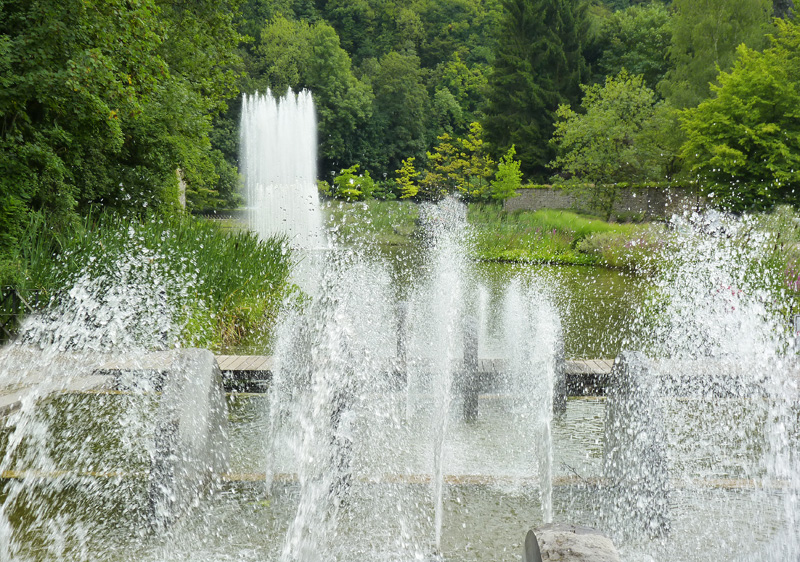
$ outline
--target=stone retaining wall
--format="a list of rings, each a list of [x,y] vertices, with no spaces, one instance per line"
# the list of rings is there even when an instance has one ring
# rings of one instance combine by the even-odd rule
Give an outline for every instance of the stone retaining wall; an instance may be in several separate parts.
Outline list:
[[[701,201],[697,196],[689,195],[681,188],[652,188],[640,189],[624,188],[619,191],[618,199],[614,207],[614,214],[623,217],[643,219],[665,218],[688,207],[700,205]],[[537,188],[525,188],[517,190],[517,197],[507,199],[504,203],[504,209],[509,212],[519,210],[560,209],[569,210],[589,211],[588,205],[583,204],[574,192],[554,187],[541,187]]]

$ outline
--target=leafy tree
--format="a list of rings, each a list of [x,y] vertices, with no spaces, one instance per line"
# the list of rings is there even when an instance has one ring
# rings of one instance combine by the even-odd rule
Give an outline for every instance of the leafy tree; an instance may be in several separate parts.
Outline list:
[[[78,211],[94,202],[131,209],[177,206],[178,168],[188,184],[187,193],[213,194],[218,176],[208,138],[212,116],[225,108],[225,99],[235,94],[239,59],[234,50],[240,38],[232,25],[237,3],[232,0],[200,0],[191,4],[152,0],[126,1],[120,0],[4,1],[0,25],[0,120],[0,194],[5,220],[15,223],[0,225],[0,230],[17,233],[29,213],[44,213],[56,227],[74,220]],[[15,235],[6,238],[6,244],[14,244]]]
[[[432,102],[432,117],[435,121],[436,135],[437,137],[443,134],[453,134],[455,130],[459,130],[463,127],[464,119],[464,112],[453,94],[447,88],[439,88],[434,94]]]
[[[312,25],[305,22],[292,21],[277,16],[261,31],[261,43],[255,49],[258,58],[256,78],[251,82],[250,87],[264,90],[268,87],[281,95],[290,87],[296,90],[308,88],[314,96],[319,122],[321,169],[323,175],[338,168],[340,162],[350,162],[360,159],[360,131],[364,129],[372,113],[372,93],[368,85],[358,80],[353,73],[350,58],[341,47],[335,30],[323,21]]]
[[[773,0],[773,13],[774,17],[779,18],[785,19],[793,17],[794,11],[794,4],[793,0]]]
[[[491,62],[495,45],[497,30],[502,13],[500,1],[496,0],[442,0],[420,2],[418,9],[424,30],[424,36],[418,50],[423,67],[432,68],[455,55],[469,66],[476,64],[487,64]]]
[[[416,197],[419,191],[419,186],[416,182],[420,175],[416,170],[414,166],[415,157],[411,157],[402,161],[401,168],[395,171],[397,175],[396,182],[400,192],[400,199],[406,199]]]
[[[469,65],[463,61],[458,53],[453,53],[449,59],[437,65],[432,72],[429,81],[430,87],[434,92],[434,111],[437,118],[438,127],[436,137],[445,132],[458,135],[466,134],[469,128],[469,124],[480,120],[485,97],[489,68],[486,64],[476,63]]]
[[[500,160],[497,171],[495,175],[495,179],[491,181],[491,197],[496,200],[504,200],[516,196],[516,191],[521,187],[522,173],[520,170],[520,162],[514,159],[516,151],[513,145]]]
[[[688,139],[682,148],[682,153],[691,171],[700,179],[702,191],[715,197],[723,205],[736,211],[769,207],[779,202],[798,204],[800,200],[800,26],[793,21],[777,20],[778,34],[771,39],[771,46],[762,53],[744,46],[738,47],[736,60],[730,72],[720,72],[717,85],[712,87],[712,97],[699,105],[682,113],[681,123]]]
[[[354,201],[366,199],[370,197],[375,188],[375,184],[367,170],[362,174],[358,174],[359,165],[357,164],[341,170],[339,174],[334,177],[333,182],[332,196],[339,198]]]
[[[743,43],[754,49],[760,49],[765,45],[772,9],[771,0],[707,0],[700,2],[693,0],[673,0],[672,35],[669,57],[673,67],[658,87],[674,107],[682,108],[695,106],[710,95],[709,85],[714,81],[719,70],[730,70],[738,46]]]
[[[318,11],[313,0],[243,0],[241,7],[238,28],[242,34],[251,38],[257,38],[266,22],[280,16],[293,20],[303,20],[313,22],[319,19]]]
[[[161,42],[161,26],[156,17],[157,8],[153,2],[142,2],[132,9],[123,2],[41,2],[4,2],[0,25],[2,55],[0,101],[0,190],[5,221],[0,229],[10,233],[7,242],[13,243],[29,212],[39,211],[55,217],[55,224],[70,222],[79,203],[108,196],[118,184],[114,162],[125,144],[127,124],[143,112],[167,68],[161,55],[150,56]]]
[[[357,65],[367,58],[379,58],[390,52],[399,42],[398,22],[407,32],[411,28],[412,35],[420,32],[413,29],[418,25],[413,20],[413,15],[408,13],[401,5],[379,0],[326,0],[322,3],[321,12],[329,24],[334,28],[341,39],[342,46],[350,55]]]
[[[635,75],[643,75],[646,85],[653,90],[670,67],[666,55],[671,39],[670,15],[663,3],[654,2],[649,4],[634,5],[613,13],[603,20],[600,27],[598,43],[602,51],[597,66],[603,76],[618,74],[623,68]]]
[[[576,102],[580,93],[579,85],[586,71],[579,33],[582,24],[583,12],[575,0],[502,0],[504,11],[492,73],[489,78],[488,101],[484,126],[495,153],[504,153],[513,143],[518,148],[523,164],[523,172],[529,176],[542,177],[552,156],[552,149],[548,142],[552,134],[555,112],[559,104]]]
[[[665,147],[645,142],[652,139],[652,131],[663,127],[663,114],[654,92],[645,85],[642,75],[632,76],[623,71],[615,77],[608,77],[604,85],[583,86],[584,96],[581,104],[582,112],[578,113],[567,105],[560,106],[557,113],[558,117],[552,142],[558,149],[558,154],[550,166],[561,171],[553,180],[557,183],[564,183],[578,190],[588,191],[589,203],[610,218],[617,195],[617,184],[621,182],[643,182],[663,179],[665,166],[668,158],[665,154]]]
[[[429,98],[422,79],[423,74],[419,64],[419,59],[412,53],[390,52],[372,65],[367,78],[371,83],[374,95],[372,130],[366,134],[370,145],[364,147],[365,159],[374,170],[388,171],[400,168],[402,160],[409,157],[420,157],[424,154],[427,143],[427,130],[429,111]]]
[[[447,134],[441,135],[433,153],[427,152],[429,170],[420,183],[423,192],[431,199],[438,199],[447,194],[459,194],[468,199],[478,200],[486,197],[490,185],[488,180],[494,173],[494,162],[488,154],[482,135],[481,124],[471,123],[470,132],[465,138],[453,138]]]

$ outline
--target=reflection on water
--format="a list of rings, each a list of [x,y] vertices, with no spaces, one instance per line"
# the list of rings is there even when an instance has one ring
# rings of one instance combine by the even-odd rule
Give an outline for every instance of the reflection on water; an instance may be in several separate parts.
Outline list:
[[[156,538],[141,532],[147,491],[140,477],[141,459],[127,451],[128,444],[113,438],[114,431],[97,431],[98,419],[107,430],[118,426],[134,397],[124,395],[69,395],[43,406],[41,415],[52,420],[53,431],[63,439],[62,445],[85,443],[91,434],[99,437],[98,446],[91,446],[93,466],[117,470],[121,478],[133,480],[124,495],[99,493],[102,488],[120,489],[120,479],[99,476],[64,479],[61,497],[36,496],[35,486],[30,492],[34,502],[54,502],[53,510],[71,507],[84,513],[85,536],[64,536],[64,546],[101,561],[269,561],[278,559],[286,530],[299,502],[299,489],[290,475],[284,476],[267,499],[262,482],[245,480],[242,475],[262,472],[263,427],[266,403],[264,395],[232,395],[228,398],[231,429],[232,472],[240,476],[226,482],[199,507],[203,517],[186,517],[166,537]],[[782,503],[780,492],[767,490],[760,494],[742,486],[740,469],[707,465],[705,457],[694,455],[685,443],[675,442],[687,464],[679,472],[692,476],[679,483],[671,500],[673,532],[663,543],[643,536],[619,545],[625,561],[676,560],[708,561],[756,559],[778,532]],[[448,561],[519,561],[525,531],[542,523],[537,487],[502,480],[495,481],[464,475],[446,487],[441,555]],[[604,399],[575,399],[569,401],[566,414],[553,421],[555,520],[595,526],[602,520],[599,479],[602,469]],[[418,530],[433,529],[428,482],[409,479],[392,482],[362,478],[354,483],[352,498],[338,531],[353,538],[345,543],[353,549],[335,559],[346,561],[398,560],[403,534],[390,529],[394,509],[411,509],[407,506],[386,506],[386,519],[367,517],[372,499],[394,486],[405,495],[419,498],[406,520]],[[669,408],[676,424],[703,404],[677,401]],[[26,535],[29,560],[54,560],[47,551],[37,549],[37,538],[33,532]],[[492,396],[483,397],[481,423],[492,425]],[[99,402],[102,406],[92,416],[86,408]],[[15,522],[24,525],[25,513],[16,513]],[[70,471],[67,456],[57,469]],[[765,524],[757,529],[751,525],[755,516]],[[723,444],[730,436],[708,435]]]
[[[505,290],[515,278],[526,284],[544,280],[549,290],[549,296],[559,309],[567,358],[614,358],[630,339],[631,329],[650,285],[647,278],[622,271],[603,267],[560,265],[523,264],[496,262],[476,262],[473,270],[478,283],[485,287],[488,300],[488,330],[497,334],[503,330],[500,321]],[[413,245],[403,246],[376,246],[369,248],[369,253],[384,261],[391,272],[397,299],[405,299],[415,283],[424,275],[425,259],[422,250]]]
[[[525,280],[544,279],[551,288],[551,296],[560,310],[564,335],[566,358],[612,358],[616,356],[627,339],[635,312],[644,299],[647,280],[624,272],[600,267],[530,265],[489,262],[478,264],[477,269],[481,280],[489,290],[492,299],[502,300],[503,290],[514,277]]]

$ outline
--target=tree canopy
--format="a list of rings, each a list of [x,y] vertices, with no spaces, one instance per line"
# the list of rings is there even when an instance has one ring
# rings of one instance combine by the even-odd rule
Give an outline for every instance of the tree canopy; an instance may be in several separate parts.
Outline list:
[[[736,210],[771,207],[777,202],[800,202],[800,26],[793,22],[778,19],[778,32],[771,40],[771,46],[762,53],[741,45],[731,71],[719,73],[718,85],[712,86],[713,95],[695,108],[685,110],[681,116],[681,124],[687,136],[682,152],[690,171],[699,179],[702,192],[711,194],[729,208]]]
[[[579,84],[588,77],[582,51],[580,31],[583,12],[575,0],[503,0],[504,15],[501,22],[493,69],[489,79],[486,114],[484,125],[488,139],[498,153],[505,152],[512,144],[516,146],[525,174],[535,176],[543,176],[552,155],[549,139],[552,133],[556,108],[563,103],[575,103],[579,97]]]
[[[710,86],[719,71],[730,69],[738,46],[743,43],[754,49],[760,49],[765,45],[773,8],[770,0],[705,0],[701,2],[694,0],[673,0],[672,36],[669,54],[672,67],[660,86],[666,98],[675,106],[680,108],[695,106],[710,95]]]
[[[412,0],[403,4],[382,0],[211,0],[0,0],[0,262],[16,244],[33,216],[43,216],[56,227],[73,222],[95,204],[136,213],[155,208],[179,213],[179,186],[185,185],[189,212],[240,203],[238,167],[239,92],[309,88],[315,97],[319,127],[319,177],[330,179],[345,169],[374,181],[373,196],[421,198],[441,193],[431,187],[439,173],[444,188],[480,200],[515,191],[516,182],[558,177],[608,183],[687,174],[726,201],[736,192],[742,207],[793,200],[797,151],[794,137],[795,61],[788,19],[771,25],[770,16],[790,18],[791,0],[597,0]],[[457,162],[461,180],[446,179]],[[779,28],[771,44],[765,37]],[[674,108],[696,108],[679,114]]]
[[[667,149],[647,137],[663,125],[664,113],[655,92],[646,86],[642,75],[631,76],[624,69],[616,76],[607,78],[604,85],[583,86],[584,94],[579,113],[567,105],[559,106],[553,140],[558,152],[550,166],[560,172],[554,179],[556,183],[568,183],[579,189],[588,191],[590,203],[609,216],[617,193],[615,186],[620,183],[640,183],[663,180],[669,155]]]
[[[226,101],[236,93],[239,59],[234,50],[241,39],[233,24],[236,2],[219,0],[182,5],[154,0],[108,0],[4,1],[0,23],[0,114],[0,200],[4,233],[0,244],[9,248],[33,212],[53,217],[55,225],[69,223],[84,206],[94,203],[127,209],[178,205],[178,168],[186,183],[189,196],[212,194],[218,177],[208,136],[213,115],[226,108]]]

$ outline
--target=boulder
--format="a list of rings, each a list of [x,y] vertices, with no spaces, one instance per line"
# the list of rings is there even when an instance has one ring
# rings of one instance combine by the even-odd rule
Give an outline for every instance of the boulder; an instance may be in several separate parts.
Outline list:
[[[595,529],[567,524],[549,524],[535,530],[542,562],[554,561],[573,562],[620,562],[620,556],[612,541],[602,533]]]

